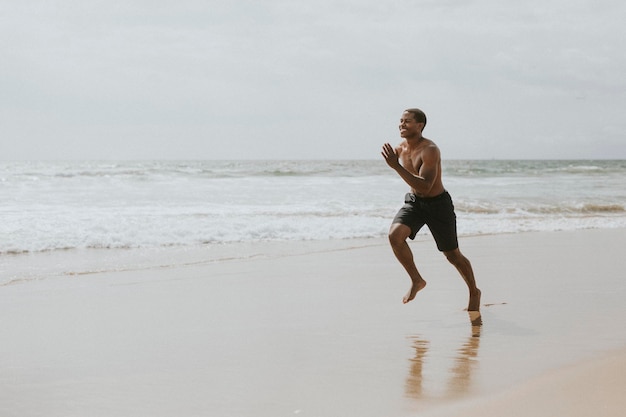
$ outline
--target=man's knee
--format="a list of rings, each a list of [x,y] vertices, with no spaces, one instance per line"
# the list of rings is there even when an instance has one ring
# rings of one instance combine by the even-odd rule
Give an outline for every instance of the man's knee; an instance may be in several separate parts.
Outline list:
[[[457,264],[463,260],[463,256],[458,248],[450,251],[445,251],[443,252],[448,261],[452,264],[455,265]]]
[[[399,223],[395,223],[390,228],[388,236],[390,244],[395,247],[396,246],[404,244],[411,233],[411,229],[407,226]]]

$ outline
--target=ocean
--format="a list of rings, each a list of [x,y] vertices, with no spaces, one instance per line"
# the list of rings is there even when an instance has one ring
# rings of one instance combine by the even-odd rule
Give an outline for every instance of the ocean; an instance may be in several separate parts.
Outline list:
[[[386,235],[391,220],[402,204],[407,185],[381,159],[377,160],[325,161],[152,161],[130,162],[93,161],[61,162],[0,162],[0,267],[9,265],[14,279],[24,272],[14,272],[14,264],[30,254],[64,251],[69,258],[76,251],[98,250],[100,254],[112,249],[118,253],[134,249],[152,250],[167,248],[203,251],[222,244],[285,241],[291,242],[380,238]],[[443,182],[455,202],[459,236],[486,234],[626,227],[626,160],[578,161],[450,160],[443,162]],[[426,227],[419,235],[429,235]]]

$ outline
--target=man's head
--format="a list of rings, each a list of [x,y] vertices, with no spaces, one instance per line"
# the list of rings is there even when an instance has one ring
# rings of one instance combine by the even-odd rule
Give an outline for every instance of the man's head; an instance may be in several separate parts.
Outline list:
[[[421,123],[424,125],[422,129],[426,126],[427,122],[427,118],[425,114],[421,109],[416,108],[412,108],[410,109],[406,109],[405,112],[406,113],[412,114],[416,122]]]
[[[418,139],[422,137],[422,132],[426,124],[426,116],[424,112],[416,108],[408,109],[404,111],[400,121],[399,130],[400,128],[400,136],[406,139],[412,139],[416,138]]]

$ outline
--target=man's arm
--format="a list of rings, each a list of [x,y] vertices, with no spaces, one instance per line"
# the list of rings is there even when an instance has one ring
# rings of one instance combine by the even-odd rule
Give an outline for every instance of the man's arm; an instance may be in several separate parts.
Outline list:
[[[398,173],[403,180],[414,190],[421,195],[428,195],[434,184],[437,177],[439,164],[438,164],[440,156],[439,150],[435,145],[426,147],[422,152],[422,164],[419,170],[419,175],[416,176],[407,170],[400,164],[398,154],[388,142],[383,147],[382,154],[387,164]]]

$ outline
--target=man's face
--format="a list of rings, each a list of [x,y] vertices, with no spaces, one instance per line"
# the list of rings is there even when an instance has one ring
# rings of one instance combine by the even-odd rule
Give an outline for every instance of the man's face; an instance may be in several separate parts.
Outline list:
[[[414,115],[408,112],[404,112],[401,117],[399,126],[400,134],[401,138],[411,138],[420,135],[424,125],[423,123],[418,123],[415,119]]]

